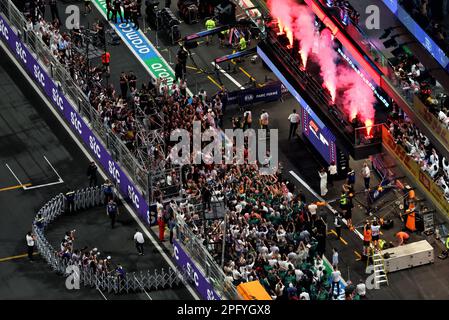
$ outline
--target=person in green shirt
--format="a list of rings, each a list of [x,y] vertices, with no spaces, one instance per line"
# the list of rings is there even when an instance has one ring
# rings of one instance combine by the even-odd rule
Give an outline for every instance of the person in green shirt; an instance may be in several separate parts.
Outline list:
[[[243,51],[247,49],[247,42],[244,36],[243,35],[242,33],[240,36],[239,45],[240,51]]]
[[[205,23],[205,26],[207,30],[211,30],[215,28],[216,26],[216,24],[212,17],[211,17],[207,19]],[[209,45],[207,44],[212,43],[212,36],[207,36],[206,39],[206,45]]]

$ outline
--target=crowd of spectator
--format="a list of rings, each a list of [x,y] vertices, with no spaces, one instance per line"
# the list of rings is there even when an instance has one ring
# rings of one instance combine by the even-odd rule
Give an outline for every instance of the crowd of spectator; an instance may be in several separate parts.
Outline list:
[[[414,0],[402,0],[401,4],[404,8],[413,18],[433,39],[441,49],[447,53],[449,53],[449,40],[447,31],[447,27],[446,27],[440,23],[449,14],[449,4],[445,1]]]
[[[394,66],[394,71],[397,79],[399,79],[401,88],[408,97],[412,97],[416,94],[432,114],[434,114],[443,123],[445,127],[449,129],[449,121],[448,117],[449,103],[449,98],[438,85],[433,77],[429,73],[427,69],[418,61],[416,57],[405,54],[402,54],[397,57],[397,62]]]
[[[341,275],[336,264],[331,272],[326,270],[323,260],[326,244],[327,226],[318,210],[323,203],[307,202],[304,195],[284,177],[281,168],[274,175],[260,175],[257,164],[247,164],[242,166],[201,164],[183,167],[181,209],[177,218],[185,221],[219,262],[222,252],[221,242],[226,241],[224,272],[229,283],[236,285],[248,281],[259,280],[273,299],[305,300],[338,298],[331,283],[340,283]],[[58,60],[69,67],[73,76],[100,115],[104,125],[112,130],[130,150],[135,151],[144,144],[146,134],[153,129],[160,129],[164,142],[159,145],[149,146],[148,157],[153,157],[162,168],[170,167],[171,159],[167,156],[174,144],[170,139],[170,133],[177,128],[192,131],[194,121],[200,121],[202,131],[211,128],[219,131],[223,126],[223,116],[226,103],[226,90],[210,97],[204,89],[191,97],[186,94],[187,84],[183,78],[169,86],[164,79],[138,84],[139,79],[131,72],[121,72],[118,89],[111,83],[104,85],[102,80],[106,74],[104,67],[89,65],[86,57],[74,50],[81,45],[83,39],[78,29],[70,35],[61,31],[57,17],[52,23],[45,22],[38,9],[35,16],[29,16],[29,28],[38,33]],[[68,232],[62,242],[58,254],[84,268],[90,268],[97,273],[124,275],[123,268],[119,265],[114,270],[109,257],[101,258],[97,249],[74,249],[74,232]],[[201,212],[212,211],[211,202],[223,202],[227,222],[226,234],[222,231],[220,219],[205,221],[199,211],[188,210],[196,201],[201,207]],[[165,178],[173,183],[180,178],[171,173]],[[249,117],[246,111],[242,125],[248,127]],[[184,56],[181,46],[178,56]]]
[[[388,121],[389,130],[398,145],[401,145],[406,151],[408,155],[418,163],[422,171],[428,174],[442,189],[445,197],[449,202],[449,160],[441,156],[432,145],[430,141],[413,123],[410,119],[405,116],[403,112],[399,108],[395,107],[391,117]]]
[[[114,268],[112,261],[111,256],[101,257],[101,253],[95,248],[90,249],[87,247],[80,249],[76,249],[74,245],[75,241],[75,234],[76,230],[72,230],[65,233],[64,237],[61,242],[59,251],[57,249],[57,255],[73,265],[77,266],[85,271],[89,271],[99,276],[103,275],[106,276],[112,276],[120,278],[124,278],[125,274],[125,271],[119,263]]]

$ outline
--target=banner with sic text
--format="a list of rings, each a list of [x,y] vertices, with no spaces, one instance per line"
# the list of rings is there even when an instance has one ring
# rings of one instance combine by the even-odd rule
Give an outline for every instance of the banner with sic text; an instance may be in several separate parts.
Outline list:
[[[197,291],[201,296],[205,300],[221,300],[219,296],[215,292],[213,287],[202,273],[196,266],[192,260],[183,249],[181,244],[175,239],[174,241],[173,239],[174,259],[181,270],[186,270],[190,278],[193,282]]]
[[[442,190],[432,179],[428,174],[422,171],[418,163],[413,158],[409,156],[404,148],[399,144],[397,144],[387,128],[383,125],[382,130],[382,139],[384,150],[388,151],[388,153],[394,157],[409,174],[414,177],[422,192],[424,192],[426,196],[435,207],[449,219],[449,204],[444,195]]]
[[[86,122],[66,98],[64,94],[33,55],[14,32],[5,19],[0,14],[0,39],[8,46],[10,51],[42,91],[47,97],[57,111],[65,120],[69,125],[74,134],[80,138],[90,152],[117,187],[122,196],[127,200],[129,200],[141,219],[151,224],[156,224],[156,219],[150,213],[148,204],[144,196],[135,186],[132,181],[122,169],[119,164],[115,162],[109,152],[91,130]]]

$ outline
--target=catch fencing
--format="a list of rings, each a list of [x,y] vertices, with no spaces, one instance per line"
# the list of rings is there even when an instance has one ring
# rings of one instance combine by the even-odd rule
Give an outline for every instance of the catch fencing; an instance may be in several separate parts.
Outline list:
[[[98,272],[89,267],[83,267],[71,260],[60,256],[47,239],[45,235],[46,228],[54,221],[68,211],[68,202],[63,194],[59,194],[46,203],[38,212],[38,214],[33,222],[33,232],[36,237],[36,247],[41,255],[55,272],[62,275],[72,274],[75,269],[75,277],[79,279],[80,285],[101,290],[103,292],[114,293],[118,294],[122,293],[126,293],[157,290],[178,287],[182,285],[186,281],[185,272],[181,270],[172,268],[150,271],[150,270],[127,273],[123,278],[113,273],[106,274]],[[103,194],[100,187],[94,187],[76,191],[74,199],[74,211],[80,211],[85,210],[103,205]]]

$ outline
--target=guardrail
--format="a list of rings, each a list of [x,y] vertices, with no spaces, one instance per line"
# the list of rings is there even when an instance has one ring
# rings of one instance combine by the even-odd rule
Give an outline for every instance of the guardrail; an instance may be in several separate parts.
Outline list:
[[[84,94],[70,77],[64,67],[49,53],[48,49],[39,37],[32,31],[26,31],[24,18],[11,1],[0,1],[0,40],[8,47],[10,52],[31,78],[44,95],[48,98],[54,108],[65,120],[69,125],[72,131],[84,144],[107,174],[124,198],[128,199],[143,221],[145,221],[151,225],[156,223],[155,213],[151,214],[149,208],[148,186],[149,176],[148,172],[138,164],[130,152],[112,132],[101,123],[98,113],[91,107]],[[54,76],[55,81],[49,74]]]
[[[175,259],[179,267],[185,267],[189,273],[189,263],[182,254],[186,255],[192,263],[191,265],[196,269],[192,271],[200,276],[196,279],[202,278],[207,280],[200,279],[196,284],[199,292],[208,300],[220,298],[221,299],[242,300],[242,298],[233,284],[226,280],[225,274],[215,259],[210,254],[204,245],[202,240],[198,238],[184,221],[178,219],[176,232],[178,241],[175,244]]]
[[[100,273],[92,270],[91,266],[84,267],[77,263],[61,256],[57,252],[45,237],[45,229],[55,220],[64,214],[67,205],[66,200],[63,194],[59,194],[46,203],[39,211],[33,222],[33,232],[36,237],[36,246],[39,252],[55,272],[63,275],[72,274],[75,270],[75,278],[78,279],[80,284],[106,292],[121,293],[125,293],[156,290],[160,289],[177,287],[182,284],[186,273],[177,269],[173,269],[163,270],[150,272],[149,270],[130,273],[126,273],[124,277],[119,277],[113,273],[111,274]],[[103,196],[100,187],[94,187],[75,191],[74,203],[75,211],[85,210],[97,207],[103,204]]]
[[[416,181],[419,188],[439,211],[441,212],[446,221],[449,221],[449,203],[445,197],[442,190],[433,180],[428,174],[422,171],[418,163],[411,157],[407,153],[401,145],[396,143],[386,126],[382,126],[382,141],[384,150],[388,151],[389,154],[393,156],[395,160],[399,163],[403,170]]]

